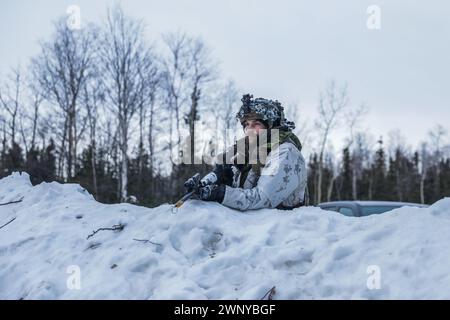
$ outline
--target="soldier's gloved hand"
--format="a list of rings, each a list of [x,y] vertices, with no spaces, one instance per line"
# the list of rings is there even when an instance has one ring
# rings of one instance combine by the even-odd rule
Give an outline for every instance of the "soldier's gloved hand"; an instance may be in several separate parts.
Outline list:
[[[199,198],[205,201],[215,201],[221,203],[223,203],[222,202],[224,198],[226,188],[225,185],[221,184],[220,185],[212,184],[213,185],[208,185],[200,187],[199,190]]]
[[[223,184],[231,186],[232,182],[233,176],[232,166],[227,164],[223,165],[216,164],[214,170],[203,177],[200,181],[199,186],[202,187],[209,185],[217,184],[218,185]]]
[[[195,188],[198,183],[199,179],[200,181],[200,176],[198,172],[197,174],[196,174],[187,180],[185,181],[184,186],[185,187],[187,192],[191,192]]]
[[[215,174],[216,174],[219,179],[218,184],[223,184],[231,186],[232,185],[233,175],[232,165],[230,164],[225,164],[223,165],[216,165],[214,169]]]

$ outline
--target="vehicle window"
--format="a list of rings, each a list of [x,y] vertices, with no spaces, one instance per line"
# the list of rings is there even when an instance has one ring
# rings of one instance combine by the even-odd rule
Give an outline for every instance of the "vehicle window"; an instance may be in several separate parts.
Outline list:
[[[338,207],[322,207],[323,210],[332,211],[336,211],[336,212],[338,211]]]
[[[362,206],[361,209],[361,216],[366,216],[374,214],[379,214],[395,209],[400,207],[398,206]]]
[[[353,211],[351,208],[345,207],[341,207],[340,209],[339,207],[339,212],[344,215],[347,216],[354,216]]]

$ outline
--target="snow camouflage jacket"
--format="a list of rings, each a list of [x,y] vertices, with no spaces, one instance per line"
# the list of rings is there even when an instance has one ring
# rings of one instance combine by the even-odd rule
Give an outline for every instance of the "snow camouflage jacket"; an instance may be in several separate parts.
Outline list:
[[[267,143],[268,153],[263,166],[260,162],[256,165],[243,165],[240,169],[235,165],[232,167],[233,171],[233,178],[231,184],[226,186],[225,194],[222,204],[235,209],[246,210],[265,208],[270,208],[289,209],[300,206],[304,200],[307,181],[306,167],[304,158],[301,152],[301,144],[297,137],[290,131],[280,131],[280,135],[279,144],[272,146]]]

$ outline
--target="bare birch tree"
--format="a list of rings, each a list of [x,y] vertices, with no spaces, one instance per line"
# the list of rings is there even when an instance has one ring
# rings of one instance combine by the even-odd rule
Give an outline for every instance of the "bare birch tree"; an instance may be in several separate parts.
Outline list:
[[[83,86],[89,77],[94,55],[95,36],[92,32],[93,28],[88,27],[78,30],[69,28],[66,23],[65,19],[61,19],[55,25],[56,32],[50,41],[41,44],[41,52],[39,56],[33,60],[34,77],[38,82],[41,88],[41,91],[46,93],[45,99],[57,108],[56,114],[62,111],[63,120],[58,128],[61,132],[60,160],[59,167],[66,163],[66,169],[65,178],[70,180],[75,174],[75,170],[77,158],[77,147],[81,131],[78,125],[83,123],[79,117],[80,103],[79,104]]]
[[[324,91],[320,92],[319,97],[318,113],[319,114],[315,124],[320,133],[318,168],[316,180],[317,180],[317,189],[315,193],[316,197],[315,202],[316,204],[322,202],[322,190],[323,170],[325,149],[327,145],[329,138],[342,116],[342,112],[347,106],[349,101],[346,84],[338,88],[335,82],[331,81],[326,87]]]
[[[189,79],[190,84],[189,88],[190,92],[190,104],[188,112],[184,116],[185,123],[189,126],[190,150],[190,163],[194,163],[195,151],[195,125],[198,120],[200,120],[200,100],[205,93],[205,85],[214,79],[215,75],[215,68],[211,60],[209,50],[201,39],[197,38],[198,39],[191,39],[189,46],[189,56],[191,60],[191,70]]]
[[[142,22],[127,17],[119,6],[108,10],[106,25],[102,33],[100,54],[103,84],[105,91],[106,106],[117,118],[117,125],[119,134],[118,143],[121,158],[120,173],[120,195],[121,201],[127,201],[128,173],[128,157],[130,134],[130,125],[133,118],[140,108],[149,105],[154,87],[149,85],[150,77],[154,72],[156,60],[152,52],[152,48],[145,43],[144,34],[144,26]]]
[[[9,132],[11,139],[11,146],[16,143],[16,135],[18,131],[18,120],[19,116],[20,108],[22,104],[22,95],[24,84],[19,67],[11,70],[11,72],[7,79],[6,83],[0,87],[0,104],[4,111],[5,110],[7,115],[9,119],[6,123],[8,124]]]
[[[181,135],[181,130],[182,108],[187,103],[189,96],[187,92],[188,78],[191,67],[192,61],[189,50],[189,44],[191,40],[185,33],[178,32],[176,33],[169,33],[162,36],[166,47],[167,54],[163,60],[163,66],[161,87],[164,92],[164,99],[169,111],[169,137],[168,146],[170,154],[170,159],[173,167],[175,163],[173,157],[174,143],[178,157],[180,153]],[[175,133],[175,142],[172,140]]]

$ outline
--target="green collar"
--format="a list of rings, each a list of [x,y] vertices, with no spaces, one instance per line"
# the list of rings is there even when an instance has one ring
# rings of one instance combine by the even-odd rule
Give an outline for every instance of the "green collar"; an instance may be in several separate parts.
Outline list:
[[[266,148],[268,154],[275,149],[280,145],[286,142],[289,142],[295,145],[295,146],[300,152],[302,149],[302,145],[299,139],[292,131],[284,130],[279,129],[279,142],[269,142],[259,147],[262,148]],[[265,165],[259,161],[255,164],[246,164],[241,171],[240,180],[239,186],[242,188],[251,168],[259,177],[261,173],[261,169]],[[273,129],[278,129],[277,127]]]

